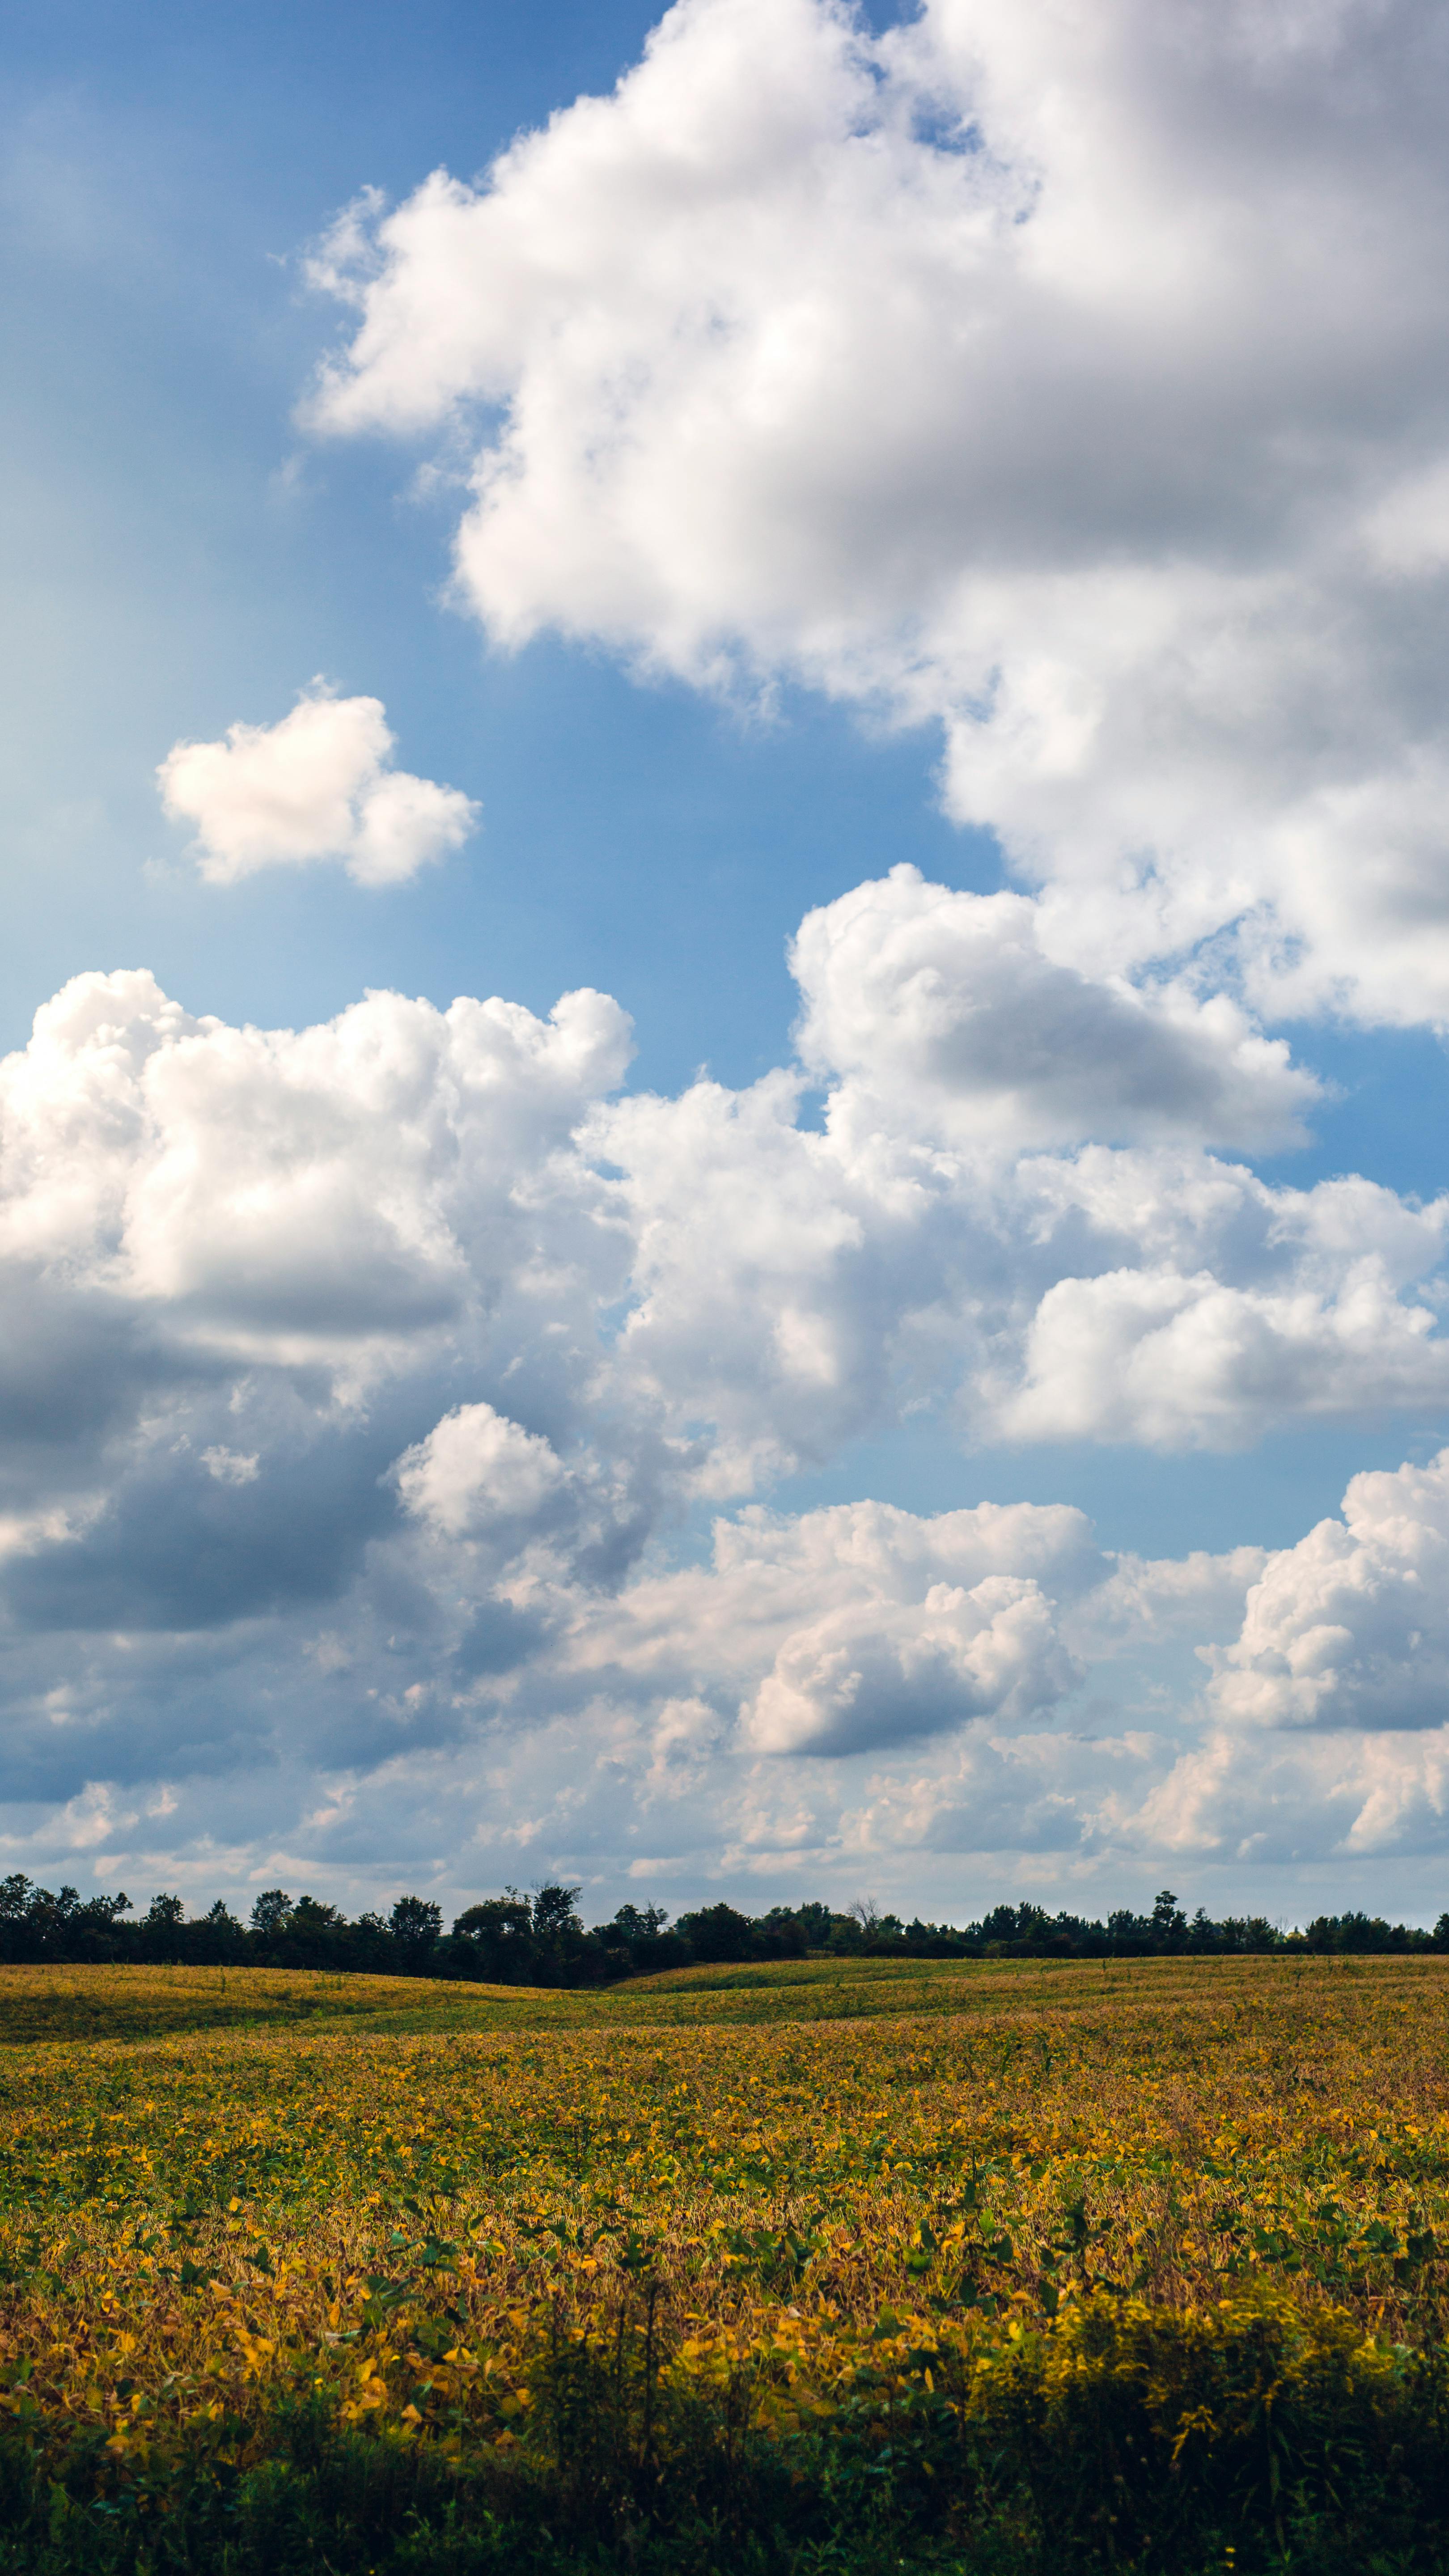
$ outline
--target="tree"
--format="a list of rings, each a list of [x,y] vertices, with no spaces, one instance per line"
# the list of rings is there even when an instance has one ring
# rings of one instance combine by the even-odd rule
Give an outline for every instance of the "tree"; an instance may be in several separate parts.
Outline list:
[[[430,1949],[440,1937],[442,1925],[441,1908],[435,1903],[408,1893],[398,1899],[391,1912],[390,1928],[394,1938],[403,1949],[413,1957]]]
[[[542,1984],[562,1984],[570,1982],[588,1953],[587,1937],[577,1911],[578,1887],[547,1881],[535,1891],[532,1907],[533,1976]]]
[[[616,1912],[607,1930],[618,1935],[620,1943],[629,1947],[644,1946],[658,1938],[668,1921],[667,1909],[652,1905],[641,1909],[631,1903],[625,1903]]]
[[[690,1942],[695,1958],[703,1962],[719,1963],[745,1961],[751,1957],[754,1945],[753,1926],[748,1918],[723,1901],[712,1906],[681,1916],[676,1927]]]
[[[217,1899],[198,1924],[187,1949],[192,1956],[218,1962],[230,1957],[240,1959],[243,1953],[246,1937],[242,1924],[231,1912],[223,1899]]]
[[[535,1938],[556,1944],[582,1931],[577,1910],[578,1886],[569,1887],[551,1882],[540,1886],[534,1897],[532,1911]]]
[[[182,1898],[178,1894],[159,1893],[154,1896],[140,1926],[143,1942],[143,1955],[152,1959],[159,1958],[175,1961],[179,1953],[186,1911]]]
[[[293,1934],[309,1934],[338,1928],[345,1920],[337,1908],[304,1893],[297,1901],[291,1912],[288,1928]]]
[[[285,1926],[291,1914],[293,1901],[287,1892],[277,1888],[261,1893],[254,1903],[251,1915],[251,1927],[264,1938],[272,1937]]]
[[[532,1910],[530,1900],[511,1887],[501,1897],[490,1899],[465,1909],[453,1923],[454,1940],[466,1943],[474,1959],[464,1972],[498,1983],[527,1982],[533,1965]]]

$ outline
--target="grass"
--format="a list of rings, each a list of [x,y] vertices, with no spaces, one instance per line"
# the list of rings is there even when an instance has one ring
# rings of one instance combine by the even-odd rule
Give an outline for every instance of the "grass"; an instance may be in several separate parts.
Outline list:
[[[790,1962],[685,1967],[599,1991],[564,1991],[311,1971],[143,1966],[0,1966],[0,2046],[136,2041],[210,2030],[326,2029],[410,2034],[745,2025],[906,2017],[1094,2014],[1147,2002],[1197,2013],[1217,2000],[1224,2008],[1256,2011],[1264,1998],[1288,1995],[1311,2013],[1315,1997],[1369,1980],[1380,1997],[1449,1994],[1449,1961],[1431,1957],[998,1962],[815,1958]]]
[[[1442,2377],[1449,2313],[1449,1962],[1400,1959],[1006,1964],[828,1960],[681,1971],[592,1995],[257,1971],[19,1968],[0,1973],[0,2569],[319,2571],[557,2569],[865,2571],[905,2565],[1019,2576],[1073,2569],[1438,2568],[1449,2565],[1449,2409]]]

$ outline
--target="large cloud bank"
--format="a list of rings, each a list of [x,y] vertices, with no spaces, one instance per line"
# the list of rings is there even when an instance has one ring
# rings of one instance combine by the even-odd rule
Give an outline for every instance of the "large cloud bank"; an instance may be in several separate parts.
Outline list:
[[[1252,1843],[1237,1811],[1266,1729],[1293,1740],[1278,1761],[1334,1780],[1293,1809],[1323,1853],[1437,1820],[1444,1470],[1357,1480],[1347,1512],[1288,1552],[1151,1564],[1110,1558],[1074,1509],[1019,1504],[917,1516],[870,1502],[785,1514],[749,1497],[923,1406],[955,1437],[1234,1446],[1274,1421],[1417,1414],[1449,1388],[1435,1301],[1449,1215],[1357,1180],[1275,1189],[1205,1140],[1291,1130],[1313,1086],[1237,1009],[1050,963],[1020,897],[953,894],[901,868],[808,916],[793,946],[804,1058],[740,1093],[701,1079],[677,1098],[624,1093],[629,1023],[605,995],[567,994],[546,1020],[497,999],[432,1005],[377,992],[322,1027],[268,1032],[189,1016],[141,972],[80,976],[38,1014],[30,1046],[0,1065],[0,1286],[9,1320],[0,1487],[7,1798],[95,1865],[152,1847],[202,1884],[286,1865],[338,1886],[383,1865],[467,1886],[536,1865],[610,1873],[845,1872],[918,1852],[1134,1853],[1178,1841],[1218,1859]]]
[[[756,687],[782,673],[943,733],[949,810],[995,827],[1015,868],[1044,889],[1038,937],[1048,958],[1126,971],[1214,940],[1261,1012],[1344,1008],[1371,1021],[1449,1023],[1449,898],[1442,856],[1449,755],[1439,674],[1449,642],[1449,50],[1442,21],[1417,0],[1103,0],[1088,10],[1057,0],[925,0],[913,20],[877,38],[842,0],[679,0],[611,97],[583,99],[516,143],[476,185],[436,172],[400,206],[359,199],[316,258],[314,275],[355,309],[355,329],[319,382],[308,415],[320,431],[463,439],[473,492],[457,533],[458,591],[504,645],[552,627],[702,683]]]

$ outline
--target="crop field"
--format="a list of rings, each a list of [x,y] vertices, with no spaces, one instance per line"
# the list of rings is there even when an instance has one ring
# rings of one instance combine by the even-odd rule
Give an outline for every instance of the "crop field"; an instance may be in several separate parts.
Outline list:
[[[1431,1959],[906,1965],[886,1960],[685,1971],[588,1996],[253,1971],[14,1968],[0,1977],[0,2568],[677,2569],[1440,2568],[1449,2532],[1449,1964]]]

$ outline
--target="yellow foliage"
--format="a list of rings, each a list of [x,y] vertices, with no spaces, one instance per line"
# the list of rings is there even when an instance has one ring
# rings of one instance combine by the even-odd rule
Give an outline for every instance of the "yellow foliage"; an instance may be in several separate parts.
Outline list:
[[[894,2015],[882,2004],[913,1981],[859,1976],[872,2010],[786,2020],[788,2001],[853,1990],[847,1969],[710,1989],[702,1977],[599,1997],[504,1998],[519,2027],[394,2031],[304,2020],[257,2028],[283,1980],[257,1971],[257,2008],[231,2029],[12,2046],[0,2063],[0,2412],[36,2433],[92,2422],[127,2462],[181,2432],[242,2457],[279,2392],[311,2390],[348,2422],[507,2444],[526,2434],[542,2380],[571,2351],[612,2367],[656,2366],[676,2385],[738,2392],[748,2421],[785,2434],[910,2386],[969,2410],[1022,2350],[1041,2348],[1048,2392],[1100,2371],[1133,2376],[1181,2448],[1217,2436],[1212,2411],[1174,2398],[1184,2364],[1275,2302],[1303,2319],[1304,2352],[1373,2375],[1398,2342],[1445,2323],[1449,2253],[1449,1968],[1435,1960],[1334,1963],[1263,1960],[942,1970],[952,2006]],[[62,2000],[84,1971],[4,1971],[41,2002],[47,1972]],[[166,1980],[180,2015],[204,1971],[93,1972]],[[735,2010],[764,1996],[769,2012],[753,2023],[703,2017],[710,1998]],[[660,2025],[627,2016],[667,2005],[692,2018]],[[405,2009],[375,1992],[360,2018]],[[1177,2311],[1175,2343],[1151,2323]]]

